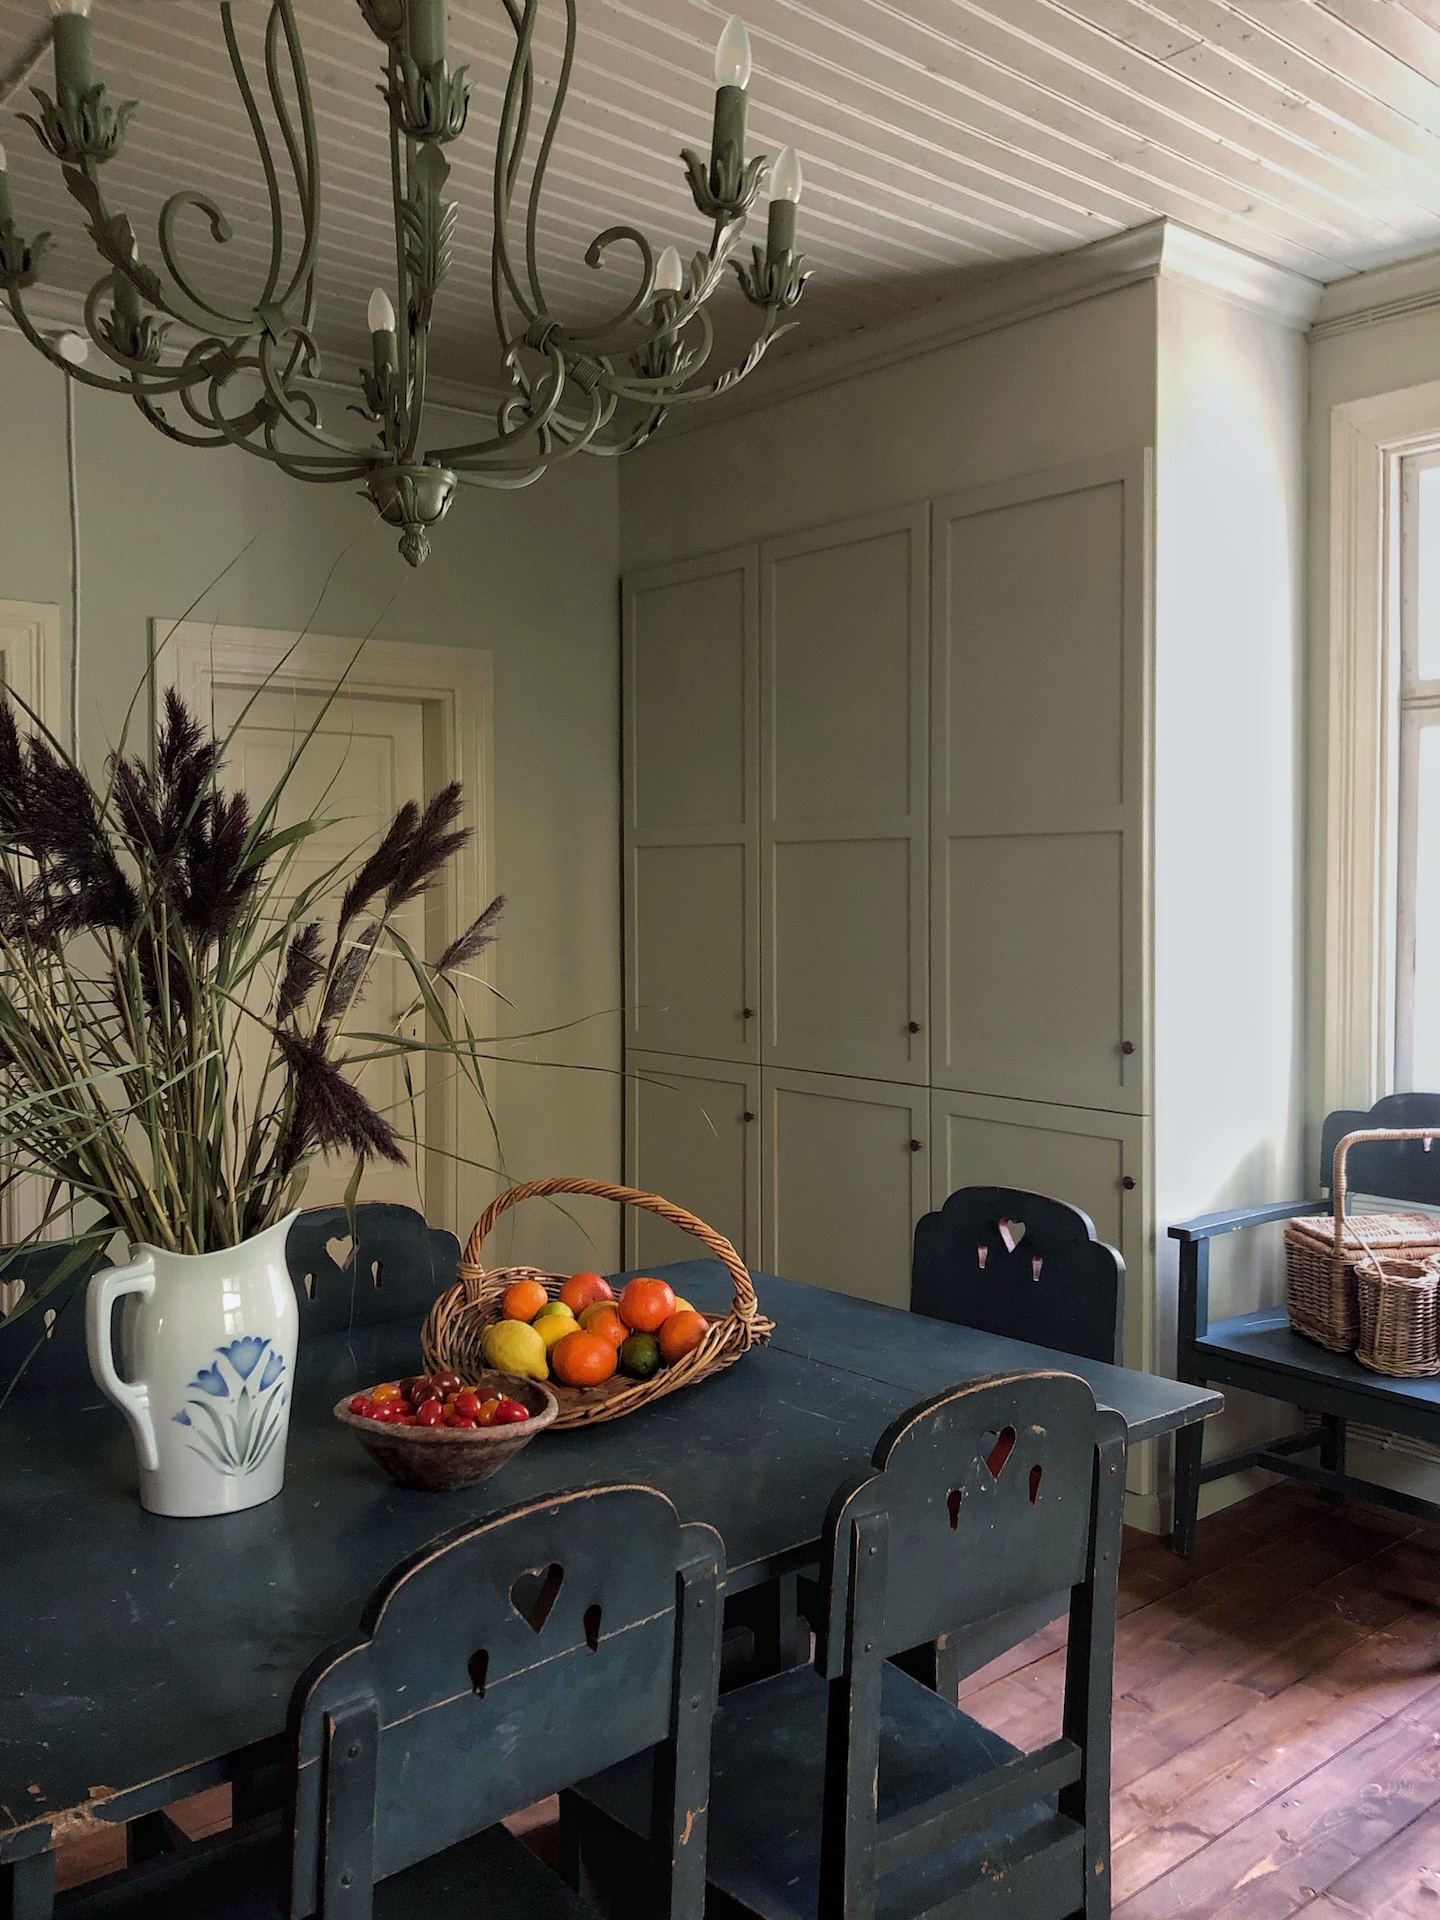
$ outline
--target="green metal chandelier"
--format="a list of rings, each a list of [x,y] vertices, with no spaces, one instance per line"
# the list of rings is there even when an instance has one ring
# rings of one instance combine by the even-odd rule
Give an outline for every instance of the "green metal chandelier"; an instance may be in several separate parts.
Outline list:
[[[613,247],[628,246],[638,258],[630,298],[599,323],[569,327],[551,313],[536,263],[540,201],[573,70],[576,0],[564,0],[565,36],[552,106],[539,124],[533,51],[541,0],[501,0],[516,37],[495,147],[492,306],[510,384],[488,438],[431,448],[425,438],[428,344],[437,294],[448,273],[457,208],[446,200],[446,147],[464,131],[470,98],[465,68],[448,64],[444,0],[357,0],[365,22],[385,47],[383,96],[388,109],[396,300],[378,288],[369,303],[373,366],[360,370],[361,412],[375,432],[360,446],[325,429],[314,385],[322,366],[314,332],[321,189],[314,110],[293,0],[269,0],[264,39],[264,84],[283,153],[279,160],[236,36],[230,0],[219,8],[226,46],[263,169],[270,230],[269,266],[252,306],[209,293],[182,259],[176,223],[198,213],[217,244],[232,237],[225,211],[206,193],[180,189],[164,203],[157,222],[158,263],[144,259],[129,217],[106,204],[99,169],[118,152],[135,102],[113,103],[93,73],[89,0],[53,0],[55,98],[35,88],[38,116],[25,115],[80,205],[105,268],[84,299],[84,330],[112,371],[98,372],[64,357],[27,314],[23,294],[39,280],[51,235],[22,236],[13,221],[0,148],[0,284],[23,335],[72,380],[129,397],[158,430],[188,447],[243,447],[306,482],[359,482],[385,521],[401,528],[400,552],[415,567],[429,554],[427,529],[444,519],[462,473],[492,487],[521,487],[575,453],[617,455],[641,445],[674,406],[712,398],[746,377],[782,332],[809,275],[794,240],[802,173],[794,151],[745,157],[745,116],[751,57],[744,22],[732,16],[719,38],[711,155],[682,154],[694,206],[710,225],[710,242],[685,265],[672,245],[658,253],[637,227],[617,224],[595,237],[584,258],[595,269]],[[708,372],[714,333],[707,309],[767,175],[770,189],[767,244],[734,265],[743,294],[762,316],[747,353],[721,372]],[[287,244],[285,174],[299,209],[298,247]],[[524,203],[521,245],[510,244],[517,199]],[[183,350],[165,345],[173,323],[185,329]],[[188,425],[167,416],[165,399],[179,401]]]

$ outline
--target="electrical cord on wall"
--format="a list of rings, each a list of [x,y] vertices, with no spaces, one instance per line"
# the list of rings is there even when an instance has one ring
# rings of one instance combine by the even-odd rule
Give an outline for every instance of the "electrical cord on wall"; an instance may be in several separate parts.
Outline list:
[[[81,613],[81,553],[79,495],[75,408],[76,383],[65,377],[65,430],[70,552],[70,739],[72,756],[79,762],[80,753]],[[59,337],[56,345],[63,358],[72,365],[82,364],[88,354],[88,344],[80,334],[68,332]]]

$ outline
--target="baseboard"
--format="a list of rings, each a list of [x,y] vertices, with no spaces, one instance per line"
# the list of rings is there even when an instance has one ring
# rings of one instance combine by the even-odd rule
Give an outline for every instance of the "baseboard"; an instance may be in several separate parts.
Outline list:
[[[1202,1519],[1250,1497],[1278,1483],[1282,1476],[1251,1468],[1202,1484],[1199,1495],[1198,1516]]]
[[[1347,1436],[1347,1470],[1354,1476],[1421,1498],[1440,1503],[1440,1457],[1423,1443],[1350,1426]]]
[[[1167,1536],[1171,1530],[1171,1505],[1169,1497],[1154,1493],[1142,1493],[1126,1490],[1124,1512],[1125,1524],[1145,1533],[1161,1537]]]

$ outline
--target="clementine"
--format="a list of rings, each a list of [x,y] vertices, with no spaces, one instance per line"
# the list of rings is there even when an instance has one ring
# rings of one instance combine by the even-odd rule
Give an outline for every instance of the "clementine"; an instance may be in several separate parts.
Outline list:
[[[675,1313],[676,1301],[673,1289],[663,1280],[651,1277],[638,1277],[627,1283],[619,1302],[619,1312],[627,1326],[636,1331],[655,1332]]]
[[[579,1316],[579,1324],[583,1330],[606,1339],[618,1350],[628,1336],[630,1329],[621,1318],[614,1304],[607,1302],[597,1302]]]
[[[700,1345],[708,1329],[708,1322],[701,1313],[691,1309],[673,1314],[662,1324],[658,1336],[662,1360],[668,1365],[672,1365]]]
[[[504,1318],[530,1323],[548,1302],[548,1295],[543,1284],[533,1278],[515,1282],[507,1288],[502,1298],[502,1313]]]
[[[608,1339],[578,1329],[560,1341],[551,1352],[550,1365],[556,1379],[568,1386],[578,1387],[598,1385],[609,1379],[616,1371],[618,1360],[617,1350]]]
[[[614,1292],[608,1281],[597,1273],[583,1272],[574,1275],[562,1285],[560,1299],[578,1317],[588,1307],[599,1302],[614,1300]]]

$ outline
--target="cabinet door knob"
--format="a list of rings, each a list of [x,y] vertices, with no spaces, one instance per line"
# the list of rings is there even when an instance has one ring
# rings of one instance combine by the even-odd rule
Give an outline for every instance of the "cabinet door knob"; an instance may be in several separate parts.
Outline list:
[[[921,1030],[921,1023],[911,1020],[907,1026],[907,1031],[913,1035],[918,1034]]]
[[[749,1021],[753,1017],[753,1010],[749,1007],[742,1007],[740,1015],[743,1021]]]
[[[919,1152],[922,1148],[922,1142],[916,1138],[912,1138],[909,1142],[909,1150],[912,1152]]]
[[[1133,1055],[1135,1051],[1135,1045],[1131,1040],[1126,1040],[1121,1043],[1120,1050],[1125,1056]]]
[[[745,1110],[742,1114],[742,1120],[746,1123],[750,1123],[754,1121],[755,1115],[753,1111],[749,1110]]]
[[[1122,1188],[1127,1191],[1132,1191],[1136,1185],[1135,1179],[1131,1176],[1127,1175],[1122,1178]]]

